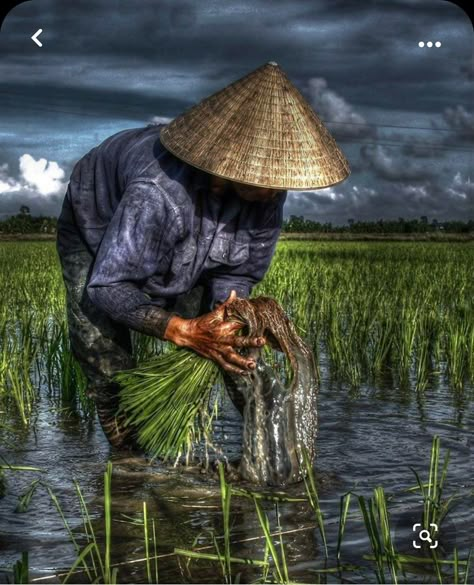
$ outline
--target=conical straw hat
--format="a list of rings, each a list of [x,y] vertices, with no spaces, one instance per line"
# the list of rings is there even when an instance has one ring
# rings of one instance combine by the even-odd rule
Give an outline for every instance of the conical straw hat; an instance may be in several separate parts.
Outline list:
[[[164,146],[175,155],[189,164],[209,173],[235,181],[252,185],[277,189],[308,190],[326,187],[343,181],[350,173],[349,165],[333,138],[299,91],[294,87],[280,67],[275,62],[269,62],[203,100],[173,120],[161,130],[160,139]]]

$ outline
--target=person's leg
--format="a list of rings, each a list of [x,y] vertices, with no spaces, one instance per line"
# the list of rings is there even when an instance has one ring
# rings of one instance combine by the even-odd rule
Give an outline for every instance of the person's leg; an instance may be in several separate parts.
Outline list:
[[[131,334],[127,328],[115,322],[93,305],[87,294],[86,288],[93,260],[92,256],[85,247],[83,251],[60,255],[64,281],[66,286],[67,316],[72,353],[78,361],[88,380],[88,395],[94,399],[100,423],[109,442],[116,447],[134,446],[132,429],[123,427],[123,418],[116,415],[119,404],[119,385],[111,379],[118,371],[134,368],[135,364],[132,354]]]

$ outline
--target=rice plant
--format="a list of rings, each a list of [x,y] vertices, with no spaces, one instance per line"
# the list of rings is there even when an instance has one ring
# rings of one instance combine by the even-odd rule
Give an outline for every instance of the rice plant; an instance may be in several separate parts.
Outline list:
[[[274,491],[253,491],[228,483],[224,474],[224,466],[219,463],[219,479],[222,527],[220,536],[212,528],[207,545],[196,547],[198,541],[202,544],[202,532],[196,537],[190,550],[177,545],[173,552],[178,558],[215,564],[222,572],[223,583],[237,582],[240,574],[235,572],[240,566],[252,570],[254,582],[291,582],[292,559],[280,513],[281,506],[296,503],[314,512],[314,523],[301,529],[318,530],[327,547],[327,553],[315,559],[323,564],[322,568],[312,569],[319,582],[333,576],[345,582],[366,578],[367,560],[374,569],[376,581],[380,583],[410,582],[410,576],[421,571],[431,583],[434,577],[439,583],[468,583],[472,554],[464,555],[457,548],[449,558],[436,554],[415,556],[398,552],[392,535],[394,510],[390,510],[391,501],[396,501],[399,510],[400,499],[407,490],[388,498],[384,487],[376,486],[370,497],[350,492],[341,496],[339,517],[329,519],[328,524],[338,528],[329,532],[331,539],[326,536],[325,514],[317,492],[316,478],[308,472],[305,497],[297,497]],[[143,541],[135,557],[114,565],[112,554],[114,543],[112,532],[114,509],[112,502],[112,466],[109,461],[104,474],[104,503],[101,511],[103,530],[98,531],[98,521],[93,522],[89,509],[78,482],[74,482],[82,518],[82,529],[72,528],[55,494],[44,479],[35,479],[20,500],[23,513],[27,510],[38,488],[46,489],[58,512],[77,555],[76,559],[68,571],[61,575],[63,582],[80,579],[87,582],[113,583],[117,581],[119,564],[140,563],[143,568],[143,581],[158,582],[158,542],[155,521],[150,518],[146,502],[142,502],[142,511],[132,523],[142,527]],[[417,473],[417,488],[422,495],[421,519],[423,527],[434,521],[442,526],[443,519],[450,510],[453,499],[444,495],[448,472],[449,456],[441,460],[439,437],[434,437],[430,457],[428,474],[423,482]],[[239,533],[231,526],[237,498],[242,498],[252,503],[254,512],[252,523],[256,525],[256,533],[249,536],[251,541],[258,539],[263,543],[263,552],[250,558],[232,553]],[[367,536],[367,548],[364,555],[363,545],[357,545],[359,558],[355,559],[352,550],[350,562],[346,562],[344,540],[353,521],[363,523]],[[17,566],[19,583],[23,579],[26,563]],[[273,518],[268,511],[272,505],[275,512]]]
[[[254,290],[254,295],[271,295],[283,306],[317,357],[322,349],[329,355],[332,377],[356,389],[365,381],[376,382],[388,372],[400,386],[410,386],[413,380],[417,390],[426,391],[433,376],[443,376],[456,392],[474,383],[474,286],[472,275],[474,248],[471,244],[423,242],[307,242],[281,241],[266,277]],[[46,383],[52,393],[70,404],[79,404],[81,412],[87,412],[82,372],[71,354],[67,331],[64,287],[54,242],[1,242],[0,250],[0,403],[9,416],[17,416],[21,425],[27,426],[40,388]],[[170,349],[159,340],[132,332],[134,355],[141,364]]]
[[[30,583],[29,574],[29,569],[28,552],[23,552],[20,559],[16,562],[13,568],[13,582],[16,584],[26,584]]]
[[[412,469],[417,481],[418,487],[423,498],[423,512],[421,520],[421,524],[424,529],[430,531],[431,537],[438,538],[433,532],[433,525],[437,526],[439,532],[443,520],[449,511],[453,503],[457,497],[455,493],[448,498],[443,500],[443,493],[447,475],[450,455],[449,449],[446,453],[442,466],[440,466],[440,438],[434,435],[432,443],[428,479],[425,484],[416,470]]]
[[[215,363],[187,350],[174,350],[163,354],[132,370],[119,373],[116,378],[123,388],[121,392],[121,407],[127,416],[127,423],[137,429],[139,443],[153,457],[159,456],[164,459],[175,458],[182,454],[187,447],[190,451],[199,431],[196,421],[200,414],[204,419],[208,416],[209,390],[222,379],[220,370]]]
[[[383,487],[380,486],[375,488],[373,497],[367,500],[362,496],[358,496],[358,502],[369,538],[375,561],[377,582],[382,583],[386,583],[385,568],[387,568],[390,574],[392,583],[398,583],[398,575],[401,565],[392,540],[390,521],[385,493]]]

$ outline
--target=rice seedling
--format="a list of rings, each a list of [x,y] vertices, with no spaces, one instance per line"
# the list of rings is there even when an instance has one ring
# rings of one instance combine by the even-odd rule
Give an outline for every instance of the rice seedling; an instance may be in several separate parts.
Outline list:
[[[439,436],[434,436],[432,443],[428,480],[425,484],[416,470],[412,469],[417,481],[418,487],[423,498],[423,512],[421,522],[423,529],[428,530],[432,538],[436,538],[439,536],[434,534],[434,529],[433,525],[437,526],[437,533],[441,530],[442,522],[456,498],[456,493],[443,501],[443,492],[448,469],[450,454],[449,449],[446,453],[443,464],[440,470],[440,440]]]
[[[41,481],[38,477],[37,479],[33,480],[31,484],[19,499],[15,512],[20,513],[25,513],[28,509],[30,505],[32,499],[37,489],[41,485]]]
[[[111,569],[111,523],[112,519],[111,512],[111,490],[112,468],[112,464],[109,460],[107,464],[107,468],[104,474],[104,511],[105,533],[105,544],[104,567],[104,583],[116,583],[117,573],[118,572],[116,568]]]
[[[226,482],[224,474],[224,466],[219,461],[219,473],[221,497],[224,535],[224,577],[227,582],[231,582],[230,539],[230,512],[232,493],[231,486]]]
[[[395,550],[391,534],[390,519],[388,511],[386,497],[383,488],[380,486],[375,488],[373,497],[366,500],[363,496],[358,496],[358,501],[373,553],[376,566],[376,577],[378,583],[386,583],[385,570],[385,565],[391,576],[391,582],[398,583],[398,574],[401,568],[398,555]]]
[[[230,583],[239,579],[239,574],[234,572],[236,567],[243,566],[262,571],[258,582],[291,582],[290,570],[291,560],[283,539],[285,531],[281,523],[280,508],[283,504],[307,502],[317,521],[307,529],[322,529],[324,517],[318,495],[314,475],[307,473],[306,498],[293,498],[282,492],[254,492],[229,484],[224,477],[224,464],[219,464],[220,493],[223,534],[219,537],[211,530],[211,544],[194,550],[202,534],[195,538],[191,550],[178,546],[174,550],[175,555],[189,560],[216,563],[220,566],[224,582]],[[351,580],[350,574],[364,570],[363,561],[374,563],[376,582],[410,582],[409,575],[419,567],[426,576],[435,576],[438,582],[468,583],[471,555],[463,559],[456,549],[451,558],[443,558],[436,554],[418,556],[399,553],[396,549],[392,535],[391,516],[389,512],[389,500],[383,487],[377,486],[370,498],[349,492],[341,496],[337,532],[337,542],[325,542],[324,566],[314,570],[319,583],[331,575],[338,576],[341,581]],[[42,480],[35,479],[19,502],[26,511],[37,488],[42,487],[47,490],[62,519],[77,555],[75,562],[64,576],[63,582],[67,582],[77,573],[91,582],[116,583],[118,566],[112,563],[112,494],[111,490],[112,466],[109,461],[104,476],[104,501],[103,514],[104,530],[98,534],[78,482],[74,482],[83,521],[83,533],[72,530],[56,497],[49,486]],[[442,500],[449,462],[448,456],[441,462],[439,438],[434,437],[427,480],[423,483],[417,474],[418,488],[423,495],[423,521],[442,523],[444,517],[449,511],[451,498]],[[261,558],[248,558],[231,554],[235,543],[232,522],[234,496],[252,501],[264,548]],[[143,527],[143,556],[125,562],[143,562],[145,580],[158,583],[158,549],[155,522],[149,516],[146,502],[143,502],[139,522],[132,518],[133,522]],[[361,555],[361,565],[344,562],[342,545],[346,534],[348,521],[361,520],[367,533],[371,553]],[[270,504],[274,505],[275,515],[273,530],[267,510]],[[353,497],[357,501],[359,514],[349,514]],[[414,492],[412,487],[406,492]]]
[[[173,552],[177,555],[195,559],[198,560],[208,560],[220,562],[225,562],[225,557],[221,555],[209,553],[203,553],[179,548],[175,548]],[[230,557],[230,563],[234,564],[240,564],[250,566],[260,567],[264,567],[268,564],[264,561],[238,557]]]
[[[158,556],[158,552],[157,543],[158,543],[156,531],[155,519],[152,519],[152,534],[153,544],[154,560],[153,558],[154,564],[154,569],[155,583],[159,583],[159,579]]]
[[[79,571],[84,573],[90,582],[99,582],[113,584],[117,582],[118,568],[113,566],[111,562],[112,538],[112,512],[111,508],[112,498],[111,490],[112,470],[112,464],[109,460],[104,473],[104,533],[102,546],[102,538],[98,538],[92,522],[90,513],[78,482],[73,481],[80,506],[84,532],[87,544],[83,547],[79,544],[79,540],[74,533],[67,519],[63,509],[57,497],[47,483],[42,482],[42,486],[46,489],[61,519],[77,555],[76,559],[64,578],[63,583],[67,583],[73,574]]]
[[[447,322],[447,345],[446,349],[447,357],[447,369],[448,377],[452,386],[456,389],[462,389],[464,380],[468,372],[468,354],[469,338],[472,333],[472,325],[464,311],[462,311],[453,317]]]
[[[469,581],[469,575],[472,558],[472,553],[473,549],[471,548],[468,555],[465,566],[464,574],[463,578],[460,569],[460,564],[459,560],[455,565],[454,572],[454,583],[463,583],[464,585],[468,585]],[[457,549],[455,549],[456,555],[457,557]]]
[[[157,357],[133,370],[119,373],[116,378],[123,388],[121,392],[121,407],[127,416],[127,423],[134,426],[138,433],[138,442],[154,457],[159,456],[165,459],[174,458],[182,454],[186,446],[190,446],[197,431],[195,422],[200,414],[204,419],[208,414],[209,393],[211,388],[221,380],[220,370],[215,363],[187,350],[172,350]]]
[[[5,458],[4,456],[0,454],[0,461],[4,461],[0,465],[0,498],[4,496],[7,490],[7,480],[5,472],[7,471],[14,472],[22,471],[31,472],[40,472],[44,471],[40,468],[31,466],[15,465],[10,464]]]
[[[326,536],[324,526],[324,520],[320,505],[319,499],[314,473],[313,465],[305,448],[302,452],[306,473],[304,480],[306,491],[310,505],[314,513],[318,528],[320,533],[324,548],[326,560],[328,557],[328,550]]]
[[[157,542],[155,520],[151,518],[151,538],[153,545],[153,556],[150,556],[150,544],[149,523],[147,505],[146,501],[143,501],[143,520],[144,540],[145,556],[146,574],[149,583],[159,583],[158,559]],[[154,577],[152,574],[152,560],[154,567]]]
[[[22,425],[27,427],[36,396],[36,392],[31,382],[30,376],[30,372],[35,356],[35,349],[30,338],[25,339],[23,345],[16,336],[10,334],[7,330],[4,329],[0,370],[0,394],[5,396],[6,407],[12,410],[17,414]]]
[[[16,584],[26,584],[30,583],[29,576],[29,570],[28,551],[22,553],[21,558],[16,562],[13,568],[13,582]]]
[[[470,277],[474,248],[464,244],[414,243],[294,242],[285,240],[278,245],[275,257],[265,279],[254,290],[254,295],[267,294],[279,301],[318,356],[321,349],[329,354],[332,376],[356,389],[368,377],[376,378],[386,371],[395,373],[403,386],[415,379],[418,390],[427,390],[430,378],[444,372],[453,389],[460,390],[474,381],[474,285]],[[40,384],[32,384],[32,377],[43,379],[71,405],[77,400],[82,412],[87,413],[88,404],[83,395],[84,382],[81,371],[70,352],[67,336],[64,287],[53,242],[1,242],[0,250],[0,401],[9,412],[18,414],[22,425],[26,426],[32,411]],[[169,350],[168,346],[157,339],[132,333],[134,352],[140,363]]]
[[[274,569],[274,578],[279,583],[289,583],[288,569],[284,545],[281,536],[281,526],[279,532],[279,553],[276,549],[270,527],[270,522],[268,516],[263,509],[259,500],[255,497],[254,503],[257,516],[265,538],[265,542],[271,558]],[[278,514],[277,510],[277,517],[279,522]]]
[[[349,510],[351,501],[351,493],[349,492],[340,497],[340,502],[339,517],[338,530],[338,534],[336,550],[336,554],[337,562],[340,563],[341,553],[341,548],[345,532],[345,529]]]
[[[222,554],[214,532],[211,533],[212,540],[216,553],[205,553],[198,551],[188,550],[178,547],[174,549],[175,554],[186,557],[190,559],[214,561],[218,562],[221,568],[223,578],[225,583],[232,583],[233,574],[232,567],[233,564],[260,567],[264,569],[265,583],[269,568],[267,543],[263,560],[249,558],[237,557],[231,555],[231,526],[230,522],[231,514],[231,502],[233,493],[252,499],[257,503],[258,500],[253,493],[246,490],[235,490],[225,479],[224,465],[219,461],[218,466],[223,529],[224,550]]]

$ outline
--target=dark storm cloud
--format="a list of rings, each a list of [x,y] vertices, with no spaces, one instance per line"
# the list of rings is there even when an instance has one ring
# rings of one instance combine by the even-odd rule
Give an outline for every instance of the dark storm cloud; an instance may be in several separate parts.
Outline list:
[[[56,160],[67,176],[76,160],[106,136],[123,128],[140,126],[156,118],[169,118],[269,60],[276,60],[312,105],[339,142],[353,169],[349,182],[335,189],[290,200],[304,215],[330,214],[346,222],[348,212],[405,214],[408,199],[412,213],[430,214],[425,205],[448,210],[441,200],[451,188],[450,205],[463,200],[453,176],[466,177],[472,164],[466,151],[472,145],[472,26],[465,14],[452,2],[413,0],[315,0],[226,0],[192,0],[85,0],[65,4],[62,0],[33,0],[17,7],[7,19],[0,35],[0,49],[4,55],[0,85],[0,164],[9,163],[8,179],[21,185],[16,194],[34,198],[35,188],[26,188],[17,167],[20,157],[28,153],[35,160]],[[41,51],[28,39],[40,26],[43,30]],[[442,48],[419,49],[419,40],[442,41]],[[49,206],[58,195],[54,193],[37,199],[37,206]],[[0,192],[0,214],[9,197],[14,202],[14,191]],[[429,186],[430,196],[421,196]]]
[[[407,137],[393,132],[392,137],[396,139],[397,137],[404,144],[401,148],[401,154],[405,157],[423,158],[427,159],[434,158],[442,158],[446,153],[446,149],[443,147],[445,142],[441,137],[430,135],[432,136],[426,138],[420,137]]]
[[[323,120],[327,121],[328,128],[333,134],[336,139],[343,140],[349,138],[356,138],[375,137],[377,133],[375,127],[369,125],[362,115],[355,111],[353,107],[342,97],[328,87],[327,81],[322,78],[311,78],[308,83],[311,104]]]
[[[420,161],[403,155],[399,148],[394,148],[377,145],[378,146],[363,146],[360,151],[362,160],[376,176],[389,181],[417,181],[427,179],[433,175],[434,170],[427,165],[425,161]]]
[[[0,194],[0,220],[12,215],[18,214],[21,206],[24,205],[28,206],[32,215],[58,216],[60,212],[64,195],[54,195],[43,198],[38,197],[38,193],[34,190],[24,189],[19,191],[10,193],[4,193]]]
[[[345,223],[349,219],[360,221],[374,221],[379,219],[418,218],[423,215],[440,220],[464,220],[473,216],[474,200],[474,184],[459,173],[450,177],[442,186],[430,179],[412,184],[408,181],[398,182],[379,182],[376,187],[359,187],[355,185],[342,185],[312,193],[298,192],[290,192],[285,205],[285,216],[301,215],[323,223],[330,222],[337,224]]]
[[[462,11],[449,2],[354,2],[269,2],[264,1],[183,3],[169,0],[141,0],[138,12],[136,2],[103,0],[68,3],[66,11],[63,1],[35,0],[16,9],[7,21],[13,41],[13,55],[21,56],[28,52],[29,67],[33,58],[47,70],[48,57],[60,56],[65,66],[61,74],[65,88],[79,82],[77,75],[90,74],[95,68],[100,74],[93,88],[117,86],[114,79],[120,66],[133,72],[134,79],[140,76],[140,70],[147,67],[163,68],[206,79],[206,85],[185,94],[189,102],[199,99],[240,75],[271,59],[279,61],[295,82],[304,86],[311,77],[323,77],[333,89],[351,101],[371,105],[380,104],[381,94],[386,107],[398,107],[408,94],[412,94],[412,109],[429,107],[439,112],[444,92],[439,90],[458,76],[459,58],[468,56],[461,32],[471,25]],[[42,22],[44,42],[41,54],[32,54],[25,42],[25,17],[33,23]],[[441,38],[443,50],[421,51],[417,45],[422,30],[425,35]],[[465,103],[468,90],[461,86],[454,89],[461,96],[457,103]],[[159,89],[149,77],[143,86],[159,93]],[[29,17],[30,4],[45,7]],[[57,63],[53,59],[50,74],[53,78]],[[73,78],[66,78],[68,68]],[[85,43],[82,30],[88,35]]]
[[[474,114],[468,111],[462,106],[459,105],[454,108],[447,108],[443,113],[443,117],[447,125],[454,131],[456,136],[462,139],[465,139],[474,142]]]
[[[467,62],[460,66],[460,72],[464,74],[468,80],[474,80],[474,60],[470,58]]]

